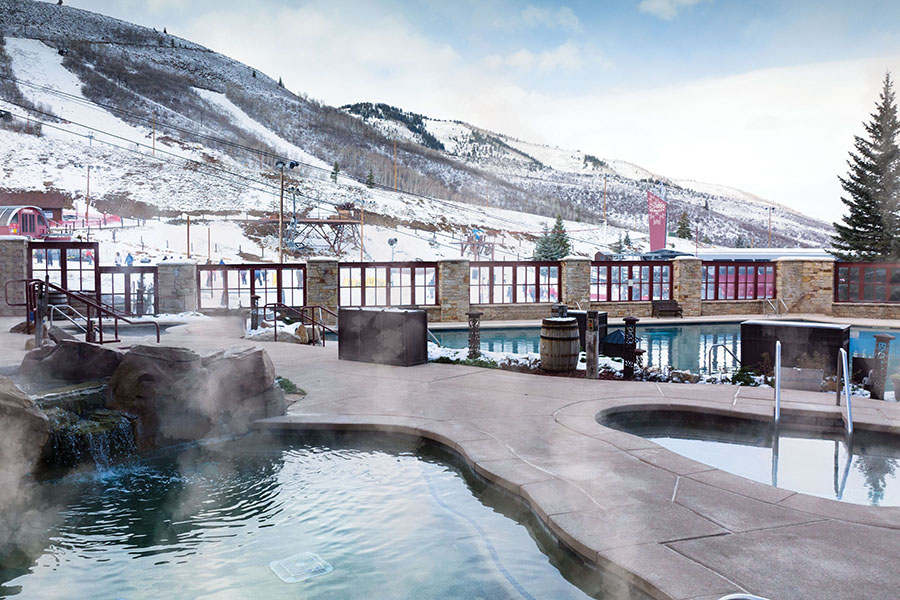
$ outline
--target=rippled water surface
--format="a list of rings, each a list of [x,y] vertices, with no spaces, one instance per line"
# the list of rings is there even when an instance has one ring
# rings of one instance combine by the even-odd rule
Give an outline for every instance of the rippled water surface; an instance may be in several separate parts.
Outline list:
[[[568,580],[577,581],[591,596],[605,593],[594,573],[554,553],[553,544],[515,520],[531,519],[518,506],[503,500],[495,489],[468,482],[431,447],[419,448],[414,441],[354,439],[352,448],[344,438],[315,446],[257,436],[205,449],[195,449],[105,471],[76,474],[39,485],[31,504],[36,510],[28,516],[24,547],[0,556],[0,597],[31,598],[202,598],[206,599],[269,598],[583,598],[588,596]],[[333,572],[300,583],[284,584],[270,569],[269,562],[312,551],[333,566]],[[540,552],[539,545],[550,548],[551,557]]]

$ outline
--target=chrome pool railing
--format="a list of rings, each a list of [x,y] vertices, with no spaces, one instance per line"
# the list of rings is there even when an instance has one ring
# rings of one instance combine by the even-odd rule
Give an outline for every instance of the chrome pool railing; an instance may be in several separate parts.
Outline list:
[[[776,425],[780,423],[781,385],[781,373],[782,351],[781,342],[776,339],[775,348],[775,368],[774,405],[774,421]]]
[[[720,347],[726,350],[726,352],[732,356],[739,369],[741,365],[740,361],[733,351],[726,344],[722,343],[711,345],[707,353],[707,372],[712,374],[712,353],[715,348]]]
[[[853,424],[849,366],[847,352],[840,347],[838,356],[836,372],[836,405],[841,406],[841,392],[843,387],[844,396],[847,409],[847,416],[846,427],[848,435],[853,434]]]
[[[766,600],[768,599],[758,596],[749,594],[737,593],[735,594],[731,594],[721,597],[720,600]]]

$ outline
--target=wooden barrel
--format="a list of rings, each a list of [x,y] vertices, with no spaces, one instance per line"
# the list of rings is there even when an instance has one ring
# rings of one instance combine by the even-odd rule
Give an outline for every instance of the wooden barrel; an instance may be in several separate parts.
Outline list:
[[[580,339],[577,321],[574,317],[555,317],[543,319],[540,340],[541,369],[548,371],[562,372],[575,370],[578,362],[580,346]]]

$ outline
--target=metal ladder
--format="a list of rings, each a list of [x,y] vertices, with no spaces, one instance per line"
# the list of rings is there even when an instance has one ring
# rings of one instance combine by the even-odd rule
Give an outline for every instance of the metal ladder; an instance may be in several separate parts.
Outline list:
[[[718,343],[720,344],[715,344],[710,347],[707,354],[707,372],[711,374],[712,372],[712,353],[715,348],[720,347],[726,350],[727,353],[731,355],[740,369],[741,364],[739,359],[734,352],[729,349],[727,345],[723,343]]]

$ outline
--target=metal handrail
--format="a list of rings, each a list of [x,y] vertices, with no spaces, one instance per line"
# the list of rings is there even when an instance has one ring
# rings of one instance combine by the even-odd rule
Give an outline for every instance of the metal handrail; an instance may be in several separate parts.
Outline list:
[[[776,339],[775,348],[775,366],[774,413],[774,422],[777,426],[780,422],[781,386],[781,375],[782,349],[781,342]]]
[[[426,330],[427,334],[436,345],[440,347],[442,345],[436,335],[430,330],[426,328]]]
[[[83,331],[81,332],[87,333],[87,328],[79,323],[73,318],[67,314],[57,305],[48,305],[49,313],[49,321],[51,328],[53,325],[53,313],[56,312],[77,327]],[[87,323],[87,318],[72,307],[67,305],[67,309],[82,319]]]
[[[842,348],[839,349],[836,372],[836,405],[840,407],[841,401],[841,389],[843,388],[847,410],[847,418],[846,427],[848,435],[852,435],[853,431],[852,402],[851,403],[849,363],[847,352]],[[843,374],[843,380],[840,378]]]
[[[766,309],[766,304],[773,310],[773,315],[778,316],[778,310],[777,305],[773,303],[771,299],[766,298],[763,306],[764,310],[763,317],[768,316],[768,313]]]
[[[724,348],[728,354],[730,354],[738,365],[740,367],[741,363],[740,361],[733,351],[730,350],[727,345],[723,343],[718,343],[720,344],[715,344],[710,347],[707,354],[707,369],[708,373],[712,373],[712,353],[715,348],[720,347]]]
[[[104,306],[97,301],[81,293],[73,292],[55,284],[37,279],[16,280],[24,281],[26,285],[26,305],[27,319],[35,319],[39,316],[35,313],[32,317],[32,312],[36,306],[37,290],[40,286],[45,286],[49,290],[64,294],[67,298],[83,303],[87,308],[86,322],[90,331],[90,320],[92,309],[96,311],[98,326],[100,337],[99,343],[107,343],[103,338],[103,315],[113,318],[115,340],[107,340],[113,342],[118,341],[118,324],[119,320],[131,325],[150,325],[155,326],[157,342],[160,343],[160,328],[158,323],[152,322],[138,323]],[[85,337],[90,337],[89,330]]]
[[[276,309],[282,312],[288,312],[293,313],[299,316],[301,324],[305,324],[307,320],[314,327],[319,327],[321,331],[321,337],[323,348],[325,345],[325,331],[337,335],[336,331],[330,327],[319,321],[313,316],[306,315],[307,310],[319,309],[334,315],[334,313],[326,308],[318,305],[298,307],[293,307],[277,302],[264,305],[263,310],[263,314],[271,307],[273,310],[274,334],[274,341],[277,341],[277,332],[278,322]]]
[[[738,593],[734,593],[736,594],[731,594],[721,597],[720,600],[768,600],[762,597],[750,594]]]
[[[780,303],[784,308],[784,314],[788,314],[789,313],[789,309],[785,302],[782,298],[777,298],[778,303]]]

